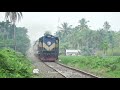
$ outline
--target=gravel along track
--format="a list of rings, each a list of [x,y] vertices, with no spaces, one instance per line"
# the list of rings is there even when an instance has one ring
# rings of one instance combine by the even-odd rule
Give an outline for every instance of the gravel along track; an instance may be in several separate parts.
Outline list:
[[[40,73],[39,71],[39,75],[43,77],[42,78],[65,78],[65,77],[57,72],[53,69],[47,66],[43,63],[39,61],[39,62],[34,63],[35,67],[39,69]],[[39,78],[39,76],[36,77]],[[40,78],[41,78],[41,77],[40,77]]]
[[[62,65],[54,62],[44,62],[45,64],[54,69],[58,72],[60,73],[67,78],[99,78],[96,76],[94,76],[84,72],[76,70],[72,68],[72,69],[68,67]]]
[[[39,73],[32,78],[65,78],[65,77],[53,69],[47,66],[42,62],[35,56],[33,54],[32,50],[30,51],[29,52],[27,55],[28,58],[32,63],[35,68],[39,69]]]
[[[64,65],[61,65],[57,63],[53,62],[41,62],[37,57],[33,55],[33,51],[31,48],[28,52],[27,56],[30,61],[31,59],[31,61],[33,65],[34,67],[35,65],[35,68],[39,69],[39,73],[32,78],[97,78],[97,77],[87,74],[84,73],[77,70],[75,70],[72,68],[65,67]]]

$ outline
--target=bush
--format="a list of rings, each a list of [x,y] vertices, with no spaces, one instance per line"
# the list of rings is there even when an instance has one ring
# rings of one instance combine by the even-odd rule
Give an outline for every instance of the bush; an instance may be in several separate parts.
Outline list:
[[[113,50],[109,49],[108,48],[106,56],[120,56],[120,49],[115,49],[114,48],[113,53],[112,55],[112,51]],[[103,51],[97,51],[96,54],[96,56],[105,56],[103,53]]]
[[[30,78],[32,75],[32,66],[29,60],[28,59],[27,60],[25,56],[18,52],[13,51],[15,50],[9,49],[2,49],[0,52],[0,78]]]
[[[94,74],[98,75],[102,77],[120,77],[120,56],[108,56],[104,57],[98,56],[59,56],[60,60],[61,60],[60,62],[69,66],[72,66],[81,70],[84,70],[88,72],[92,72]]]

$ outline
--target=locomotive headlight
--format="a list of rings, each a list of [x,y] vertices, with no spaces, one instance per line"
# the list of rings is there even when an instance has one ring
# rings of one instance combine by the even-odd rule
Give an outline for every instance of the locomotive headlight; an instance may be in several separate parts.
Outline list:
[[[47,45],[51,45],[51,42],[49,41],[48,40]]]

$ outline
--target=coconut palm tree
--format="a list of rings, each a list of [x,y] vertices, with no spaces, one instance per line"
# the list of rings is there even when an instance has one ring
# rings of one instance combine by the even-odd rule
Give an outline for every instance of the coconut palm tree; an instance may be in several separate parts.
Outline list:
[[[22,12],[6,12],[5,15],[5,19],[10,21],[13,25],[14,27],[13,26],[14,30],[14,43],[15,47],[14,45],[14,50],[16,50],[16,35],[15,28],[15,24],[17,20],[20,21],[20,19],[21,19],[23,15],[22,16]]]
[[[64,22],[62,25],[61,23],[62,27],[59,27],[60,31],[63,32],[63,36],[67,36],[71,31],[70,32],[72,25],[68,25],[68,23]]]
[[[83,19],[79,20],[80,25],[79,26],[80,30],[82,30],[88,28],[88,27],[87,23],[90,21],[86,21],[85,18],[81,18]]]
[[[105,21],[103,26],[105,31],[106,29],[108,31],[110,29],[111,25],[110,26],[109,22],[106,21],[106,23]]]
[[[5,36],[6,32],[5,23],[3,20],[1,23],[0,21],[0,27],[3,40],[4,44],[4,48],[6,46],[5,41]]]

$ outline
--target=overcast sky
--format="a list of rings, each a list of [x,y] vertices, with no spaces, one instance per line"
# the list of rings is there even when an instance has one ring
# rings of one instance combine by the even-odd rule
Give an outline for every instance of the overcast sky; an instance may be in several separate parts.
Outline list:
[[[85,19],[90,21],[89,23],[88,21],[88,26],[92,26],[89,28],[93,29],[97,29],[102,28],[103,25],[105,21],[108,21],[111,26],[111,29],[116,31],[120,30],[120,12],[23,12],[23,18],[18,24],[17,22],[17,26],[26,27],[28,30],[28,34],[31,40],[34,41],[40,37],[44,34],[44,32],[48,30],[52,32],[52,35],[56,30],[57,32],[57,26],[64,22],[68,22],[69,25],[73,25],[73,27],[79,24],[78,21],[83,18],[85,18]],[[4,12],[0,12],[0,21],[3,21],[4,19]],[[59,23],[58,22],[58,18],[60,18]]]

